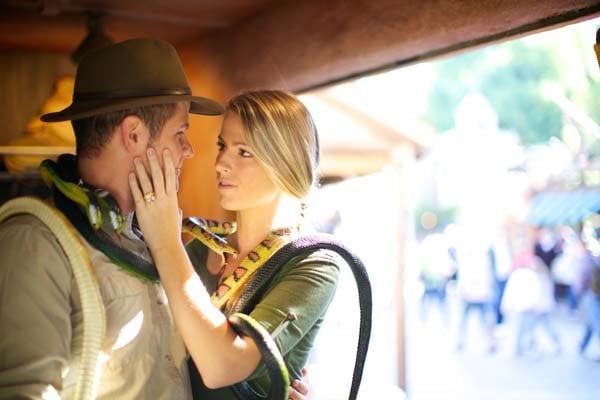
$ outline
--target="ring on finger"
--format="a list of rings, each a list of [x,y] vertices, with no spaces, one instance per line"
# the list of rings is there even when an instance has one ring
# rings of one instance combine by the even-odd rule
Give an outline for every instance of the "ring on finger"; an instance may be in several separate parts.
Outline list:
[[[144,194],[144,199],[146,203],[150,203],[156,200],[156,196],[154,192],[153,191]]]

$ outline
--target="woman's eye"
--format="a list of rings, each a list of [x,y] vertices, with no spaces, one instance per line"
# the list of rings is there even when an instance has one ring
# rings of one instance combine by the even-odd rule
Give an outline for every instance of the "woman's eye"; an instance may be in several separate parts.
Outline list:
[[[219,151],[223,150],[225,146],[223,142],[219,141],[218,143],[217,141],[217,146]]]
[[[249,152],[245,150],[241,149],[240,150],[240,155],[243,157],[249,158],[252,157],[252,154]]]

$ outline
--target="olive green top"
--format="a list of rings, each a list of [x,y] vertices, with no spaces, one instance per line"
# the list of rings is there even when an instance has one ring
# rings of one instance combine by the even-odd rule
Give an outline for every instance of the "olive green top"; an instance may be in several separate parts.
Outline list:
[[[274,339],[285,360],[291,379],[300,378],[302,369],[305,365],[317,334],[323,321],[328,307],[334,295],[339,276],[341,259],[334,251],[320,250],[309,254],[293,258],[275,275],[267,290],[250,315],[272,334],[277,330]],[[211,294],[217,287],[218,276],[210,274],[206,267],[208,250],[200,241],[194,240],[186,246],[191,260],[207,289]],[[206,400],[217,399],[224,400],[237,398],[229,388],[214,390],[207,389],[201,383],[198,388],[194,382],[195,398]],[[248,381],[254,390],[264,396],[268,391],[270,384],[266,369],[262,361]],[[292,323],[285,319],[291,312],[297,317]]]

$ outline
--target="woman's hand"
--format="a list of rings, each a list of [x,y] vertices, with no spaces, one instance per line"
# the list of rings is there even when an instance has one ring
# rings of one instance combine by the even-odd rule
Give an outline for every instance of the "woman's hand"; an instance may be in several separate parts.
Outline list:
[[[137,158],[134,160],[135,168],[135,173],[129,173],[129,184],[135,205],[137,220],[144,236],[144,240],[148,245],[155,259],[156,253],[162,251],[170,246],[181,246],[181,212],[178,205],[177,194],[177,179],[175,170],[169,150],[163,150],[163,157],[164,173],[159,163],[156,151],[148,147],[147,155],[151,176],[149,177],[141,159]]]
[[[308,381],[308,372],[306,368],[302,368],[302,379],[297,379],[293,381],[290,387],[289,396],[289,400],[305,400],[309,399],[309,395],[310,387]]]

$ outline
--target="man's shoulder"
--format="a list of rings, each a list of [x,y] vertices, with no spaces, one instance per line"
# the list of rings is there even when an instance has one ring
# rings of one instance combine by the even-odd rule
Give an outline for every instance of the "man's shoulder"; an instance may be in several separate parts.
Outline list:
[[[43,222],[32,214],[23,213],[12,216],[8,218],[0,224],[0,251],[5,257],[2,261],[6,262],[10,259],[12,263],[17,263],[21,265],[28,264],[45,264],[49,262],[66,262],[66,258],[57,238],[50,228]]]
[[[32,235],[38,235],[40,236],[55,237],[48,225],[41,220],[33,213],[25,211],[23,212],[14,212],[14,215],[10,216],[0,223],[0,233],[13,232],[27,232]],[[45,200],[40,198],[41,202],[40,203],[46,206],[50,210],[52,210],[58,214],[63,214],[51,204]],[[41,216],[48,211],[37,207]],[[31,204],[28,205],[30,208]]]
[[[51,234],[51,230],[42,221],[32,214],[18,214],[8,218],[0,224],[0,233],[5,233],[28,232],[33,235],[42,235]]]
[[[0,224],[0,270],[0,281],[10,281],[10,286],[15,290],[36,290],[49,291],[48,286],[55,287],[62,293],[66,294],[70,292],[73,276],[68,259],[56,236],[52,233],[51,229],[35,216],[30,214],[18,214],[7,219]]]

